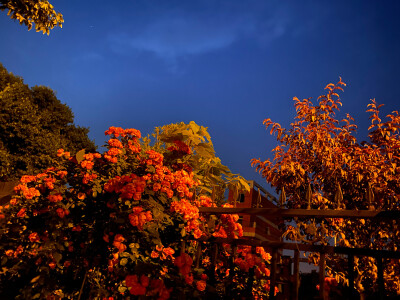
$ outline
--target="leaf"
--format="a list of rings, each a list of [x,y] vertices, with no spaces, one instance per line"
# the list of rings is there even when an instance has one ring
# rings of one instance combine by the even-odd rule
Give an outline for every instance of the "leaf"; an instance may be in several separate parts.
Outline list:
[[[35,277],[30,281],[30,283],[34,283],[38,281],[40,277],[40,275],[39,275]]]
[[[59,262],[62,258],[62,254],[61,254],[57,252],[53,254],[53,257],[56,263],[60,263]]]
[[[79,165],[84,159],[85,151],[85,149],[81,149],[83,150],[78,151],[75,156],[76,159]]]
[[[128,259],[126,258],[122,258],[120,261],[120,265],[123,266],[124,266],[128,263]]]

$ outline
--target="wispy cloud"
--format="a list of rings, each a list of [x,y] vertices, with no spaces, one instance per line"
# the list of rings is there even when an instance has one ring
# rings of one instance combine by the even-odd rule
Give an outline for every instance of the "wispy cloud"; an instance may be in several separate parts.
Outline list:
[[[284,34],[286,28],[286,24],[279,15],[279,11],[275,13],[268,12],[267,16],[261,14],[257,9],[245,11],[224,9],[220,7],[217,11],[211,11],[204,10],[200,11],[174,10],[166,10],[149,21],[140,23],[136,28],[131,27],[131,32],[127,31],[110,37],[111,47],[117,52],[123,52],[135,50],[140,51],[146,51],[168,60],[174,60],[180,57],[203,54],[226,48],[243,38],[253,37],[259,39],[263,42],[272,40]]]

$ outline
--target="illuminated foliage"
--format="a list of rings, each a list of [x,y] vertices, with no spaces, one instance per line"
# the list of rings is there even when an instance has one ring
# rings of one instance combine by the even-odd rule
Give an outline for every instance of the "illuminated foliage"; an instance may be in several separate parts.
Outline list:
[[[223,287],[228,286],[239,294],[267,295],[268,286],[267,276],[269,272],[266,266],[270,257],[263,248],[256,248],[253,254],[250,247],[238,247],[236,260],[231,260],[233,249],[227,244],[216,249],[212,244],[200,240],[216,237],[238,238],[243,234],[237,215],[225,215],[209,219],[199,214],[199,206],[216,207],[223,205],[219,199],[212,200],[211,182],[228,182],[244,188],[249,188],[243,178],[233,175],[215,156],[211,141],[206,129],[192,122],[165,126],[156,129],[154,139],[142,138],[139,130],[110,127],[105,134],[111,136],[105,146],[107,150],[103,153],[80,151],[74,156],[62,149],[57,150],[58,161],[49,169],[34,176],[23,176],[15,188],[16,196],[6,205],[0,208],[0,255],[1,259],[0,288],[3,298],[51,299],[55,298],[110,299],[149,297],[157,299],[180,298],[185,296],[189,299],[201,298],[210,293],[223,293]],[[252,291],[247,291],[243,279],[251,267],[255,269],[255,282]]]
[[[271,185],[279,192],[284,188],[287,198],[287,208],[307,208],[309,196],[312,209],[371,209],[398,210],[400,193],[400,139],[399,135],[400,117],[396,110],[387,116],[388,121],[384,122],[379,118],[379,106],[374,99],[368,106],[367,112],[371,113],[370,141],[358,143],[355,134],[356,126],[352,117],[348,114],[340,121],[336,115],[342,105],[338,93],[345,85],[341,80],[336,84],[326,85],[327,94],[319,97],[316,106],[308,99],[300,100],[294,97],[294,104],[296,111],[295,119],[288,129],[283,128],[277,123],[269,119],[263,120],[266,127],[271,127],[270,134],[276,134],[279,145],[273,150],[274,158],[263,161],[255,158],[252,162]],[[400,244],[399,223],[390,221],[382,222],[367,220],[347,220],[338,218],[323,220],[314,219],[306,222],[294,220],[297,226],[287,225],[285,236],[290,239],[311,243],[326,244],[330,242],[342,246],[392,250],[397,251]],[[373,289],[377,275],[377,268],[374,259],[366,257],[357,257],[356,262],[357,277],[356,284],[357,290]],[[392,261],[384,273],[386,289],[400,292],[399,261]],[[336,275],[341,282],[346,282],[344,264],[340,258],[330,257],[329,274]],[[318,256],[310,256],[314,263],[318,261]]]
[[[8,14],[10,18],[19,21],[19,23],[27,26],[30,31],[34,23],[36,32],[40,32],[41,31],[49,35],[51,29],[57,26],[62,27],[62,23],[64,22],[62,14],[55,11],[53,5],[45,0],[0,0],[0,11],[8,10]]]

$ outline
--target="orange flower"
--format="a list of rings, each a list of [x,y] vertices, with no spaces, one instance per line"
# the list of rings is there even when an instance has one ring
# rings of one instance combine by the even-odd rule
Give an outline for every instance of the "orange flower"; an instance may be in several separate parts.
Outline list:
[[[127,247],[122,243],[126,240],[125,239],[121,234],[117,234],[114,238],[114,240],[113,245],[117,248],[120,253],[125,251]]]
[[[110,147],[119,148],[123,148],[123,146],[121,142],[117,139],[111,139],[107,141],[109,142],[108,143]]]
[[[37,232],[34,232],[30,234],[29,237],[28,237],[31,242],[39,242],[40,240],[40,238]]]
[[[81,167],[84,168],[88,169],[86,170],[91,170],[93,168],[94,164],[94,162],[86,160],[83,160],[81,163]]]
[[[39,190],[38,190],[34,188],[30,188],[28,189],[24,191],[23,190],[24,197],[25,195],[26,199],[31,199],[36,196],[40,196],[40,194]]]
[[[67,175],[67,171],[58,171],[57,173],[57,177],[58,176],[62,179],[63,178]]]
[[[168,247],[166,248],[164,248],[163,251],[164,254],[171,257],[172,258],[174,257],[172,256],[175,252],[172,248]]]
[[[25,175],[21,177],[20,182],[23,183],[28,183],[34,181],[36,181],[36,176]]]
[[[193,276],[191,273],[190,275],[186,275],[185,277],[185,281],[188,285],[192,285],[193,281]]]
[[[76,226],[75,225],[72,229],[72,231],[76,232],[80,232],[82,229],[80,225]]]
[[[49,267],[52,269],[54,269],[56,267],[56,263],[53,261],[49,263]]]
[[[64,218],[65,216],[69,214],[68,212],[67,214],[67,210],[65,210],[62,208],[57,208],[56,212],[60,218]]]
[[[186,254],[187,253],[182,253],[180,256],[175,259],[174,264],[175,265],[179,268],[180,273],[184,276],[188,276],[188,275],[190,272],[191,266],[193,262],[193,260],[190,255]]]
[[[146,294],[146,287],[148,286],[149,282],[149,278],[146,276],[142,275],[139,282],[138,276],[136,275],[127,275],[125,279],[126,286],[129,288],[129,292],[133,295],[137,296]]]
[[[207,284],[206,283],[204,280],[200,280],[196,282],[196,286],[199,291],[204,291],[206,287]]]
[[[18,217],[22,218],[26,216],[26,208],[21,208],[19,212],[17,213],[17,217]]]
[[[64,150],[62,149],[58,149],[57,152],[57,156],[59,157],[63,156],[64,152]]]
[[[144,224],[152,220],[152,216],[151,211],[143,212],[143,208],[139,206],[140,207],[135,207],[132,209],[133,213],[129,214],[129,220],[132,226],[136,226],[139,230],[143,230],[143,228]]]
[[[62,198],[61,194],[51,194],[53,195],[49,195],[47,198],[49,201],[54,203],[62,201]]]

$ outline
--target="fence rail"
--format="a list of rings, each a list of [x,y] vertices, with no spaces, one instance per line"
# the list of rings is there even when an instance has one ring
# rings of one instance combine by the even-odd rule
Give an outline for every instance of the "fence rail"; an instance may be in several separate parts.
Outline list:
[[[385,219],[400,219],[400,211],[365,210],[325,210],[303,209],[294,209],[272,208],[222,208],[204,207],[200,207],[198,212],[212,214],[243,214],[265,216],[276,218],[291,218],[295,217],[300,218],[310,218],[314,217],[318,218],[357,218],[366,219],[370,218]]]
[[[239,239],[217,238],[211,238],[203,238],[199,240],[217,243],[226,243],[234,246],[239,245],[243,245],[268,247],[272,249],[272,253],[270,276],[270,299],[275,299],[274,290],[276,283],[277,249],[294,250],[294,272],[293,281],[294,299],[298,299],[299,277],[299,264],[300,260],[299,255],[300,251],[313,252],[320,252],[320,272],[319,276],[320,284],[320,295],[321,299],[325,299],[324,289],[325,271],[325,254],[345,254],[348,258],[349,298],[356,294],[354,286],[354,256],[367,256],[376,258],[378,269],[378,277],[379,299],[384,299],[385,292],[384,288],[383,271],[383,258],[400,259],[400,251],[381,250],[365,248],[336,247],[328,245],[322,245],[293,243],[274,241],[263,241],[252,239]],[[263,208],[218,208],[200,207],[199,212],[205,214],[244,214],[262,216],[272,219],[299,218],[326,218],[375,219],[377,220],[388,219],[396,220],[400,219],[400,211],[364,210],[325,210],[303,209]]]

